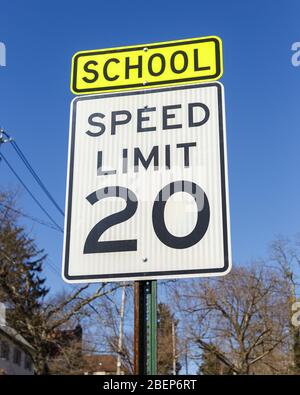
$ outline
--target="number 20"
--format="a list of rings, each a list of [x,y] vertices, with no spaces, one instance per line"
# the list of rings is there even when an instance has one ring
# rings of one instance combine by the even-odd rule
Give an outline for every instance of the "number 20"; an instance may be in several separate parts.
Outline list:
[[[152,216],[153,227],[157,237],[162,243],[171,248],[178,249],[182,249],[190,247],[198,243],[204,236],[208,228],[210,217],[210,209],[208,200],[204,191],[195,183],[188,181],[175,181],[165,186],[158,194],[153,205]],[[124,187],[119,186],[102,188],[89,195],[86,198],[92,206],[103,199],[111,197],[118,197],[126,200],[126,207],[121,211],[113,214],[103,219],[94,226],[88,235],[84,247],[84,254],[130,251],[137,251],[137,239],[126,240],[98,241],[106,230],[115,225],[126,221],[134,215],[138,206],[138,200],[135,194],[130,190]],[[179,192],[187,192],[193,197],[197,205],[197,221],[195,227],[188,235],[181,237],[174,236],[168,230],[165,223],[164,214],[165,207],[168,200],[173,194]]]

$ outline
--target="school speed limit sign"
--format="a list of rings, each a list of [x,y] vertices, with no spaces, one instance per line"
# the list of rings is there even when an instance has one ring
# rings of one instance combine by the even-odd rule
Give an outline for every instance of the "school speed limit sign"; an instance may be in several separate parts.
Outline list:
[[[211,83],[92,96],[83,96],[74,99],[71,106],[71,119],[69,149],[69,166],[65,231],[63,276],[67,282],[90,282],[194,277],[226,274],[230,269],[231,263],[225,129],[223,99],[223,86],[216,82]]]

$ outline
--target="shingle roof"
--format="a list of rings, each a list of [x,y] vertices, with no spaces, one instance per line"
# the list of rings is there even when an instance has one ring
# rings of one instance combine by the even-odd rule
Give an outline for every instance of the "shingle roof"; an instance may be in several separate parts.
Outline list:
[[[0,325],[0,332],[2,332],[9,337],[14,341],[18,343],[22,346],[25,346],[29,351],[34,352],[34,348],[14,329],[8,326],[4,326]]]
[[[116,356],[112,355],[86,355],[82,357],[84,358],[85,364],[84,369],[89,372],[101,372],[99,371],[110,373],[116,373],[117,367],[117,360]],[[126,370],[123,366],[121,368],[123,371]]]

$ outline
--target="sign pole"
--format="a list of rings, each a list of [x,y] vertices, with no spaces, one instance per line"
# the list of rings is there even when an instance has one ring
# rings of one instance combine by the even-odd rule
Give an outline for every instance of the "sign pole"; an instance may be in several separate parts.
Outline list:
[[[147,354],[148,358],[147,363],[147,374],[152,375],[157,375],[157,280],[146,281],[147,302],[148,324],[148,330],[149,336],[147,336]]]
[[[137,375],[157,375],[157,280],[149,280],[147,281],[138,281],[134,282],[134,373]]]
[[[144,375],[146,370],[144,365],[145,357],[145,346],[144,342],[145,338],[145,333],[143,311],[144,302],[142,288],[143,290],[143,281],[135,281],[134,284],[134,375]]]

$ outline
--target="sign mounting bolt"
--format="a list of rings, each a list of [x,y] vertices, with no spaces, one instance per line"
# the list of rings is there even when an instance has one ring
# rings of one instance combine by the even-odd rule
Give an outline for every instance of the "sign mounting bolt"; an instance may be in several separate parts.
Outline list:
[[[147,262],[148,260],[148,258],[146,256],[144,259],[143,257],[143,262]]]
[[[149,48],[145,47],[142,49],[146,52],[149,50],[147,49]]]

